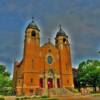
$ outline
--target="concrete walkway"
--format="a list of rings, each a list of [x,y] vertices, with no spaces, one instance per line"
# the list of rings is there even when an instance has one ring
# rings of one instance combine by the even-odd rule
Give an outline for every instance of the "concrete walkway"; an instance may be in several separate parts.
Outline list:
[[[4,96],[5,100],[16,100],[16,96],[5,96],[5,98]]]
[[[71,97],[71,96],[59,96],[59,97],[54,97],[54,98],[58,98],[59,100],[100,100],[100,97],[92,97],[92,96],[73,96]],[[16,96],[5,96],[5,100],[16,100]],[[53,98],[53,97],[52,98]]]
[[[66,96],[68,97],[58,97],[59,100],[100,100],[100,97],[96,97],[86,96],[76,96],[70,97]]]

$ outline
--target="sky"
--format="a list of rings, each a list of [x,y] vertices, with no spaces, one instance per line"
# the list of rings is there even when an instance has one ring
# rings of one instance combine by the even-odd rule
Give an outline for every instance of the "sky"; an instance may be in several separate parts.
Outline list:
[[[78,67],[79,63],[82,61],[89,59],[100,59],[100,54],[99,56],[98,52],[100,49],[100,0],[0,0],[0,63],[6,65],[8,70],[12,73],[13,71],[13,66],[14,58],[15,56],[17,60],[21,60],[23,55],[23,50],[25,30],[26,27],[31,20],[32,16],[33,16],[35,21],[40,29],[41,41],[41,45],[48,41],[49,36],[50,37],[52,42],[54,42],[54,39],[56,34],[59,29],[59,24],[61,24],[63,29],[69,37],[69,39],[71,47],[71,51],[72,63],[73,67]]]

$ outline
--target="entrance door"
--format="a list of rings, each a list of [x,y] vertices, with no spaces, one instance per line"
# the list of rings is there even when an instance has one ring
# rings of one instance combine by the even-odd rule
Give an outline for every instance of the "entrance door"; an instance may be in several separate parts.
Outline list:
[[[40,78],[40,87],[43,88],[43,78]]]
[[[53,88],[53,79],[52,78],[48,78],[48,88]]]
[[[30,89],[30,95],[33,95],[33,89]]]
[[[57,82],[57,87],[60,88],[60,79],[58,77]]]

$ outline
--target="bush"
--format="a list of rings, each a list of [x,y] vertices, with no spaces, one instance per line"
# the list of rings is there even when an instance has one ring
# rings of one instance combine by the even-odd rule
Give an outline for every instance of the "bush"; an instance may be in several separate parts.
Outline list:
[[[56,98],[49,98],[46,100],[59,100]]]
[[[24,99],[31,99],[33,98],[29,96],[25,96],[25,97],[22,98]]]
[[[16,97],[16,100],[22,100],[20,98]]]
[[[0,97],[0,100],[5,100],[4,97]]]
[[[16,100],[21,100],[30,99],[31,100],[32,98],[33,97],[25,96],[23,97],[16,97]]]
[[[44,95],[45,96],[41,96],[41,98],[48,98],[48,96]]]
[[[16,97],[16,100],[25,100],[21,97]]]

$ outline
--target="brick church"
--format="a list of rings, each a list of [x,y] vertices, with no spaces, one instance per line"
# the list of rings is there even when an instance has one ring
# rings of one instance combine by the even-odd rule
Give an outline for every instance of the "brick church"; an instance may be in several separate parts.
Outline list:
[[[60,28],[56,34],[55,39],[55,44],[53,44],[49,39],[48,42],[41,46],[40,45],[40,38],[41,40],[40,34],[40,30],[36,24],[35,23],[33,19],[32,20],[26,28],[25,33],[24,47],[23,54],[23,58],[20,62],[16,61],[15,61],[14,65],[13,84],[14,91],[17,95],[21,95],[23,94],[27,95],[34,94],[35,89],[42,89],[61,88],[73,88],[74,86],[73,82],[72,67],[70,49],[70,45],[68,39],[68,37],[61,27]]]

